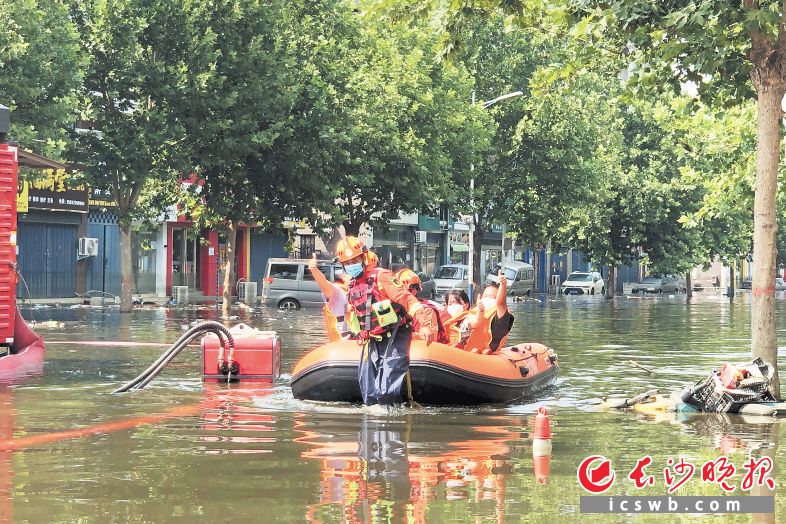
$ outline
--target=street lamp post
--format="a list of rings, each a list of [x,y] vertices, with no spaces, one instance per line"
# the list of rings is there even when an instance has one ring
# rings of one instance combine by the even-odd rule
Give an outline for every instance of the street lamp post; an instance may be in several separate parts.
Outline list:
[[[475,224],[477,216],[474,210],[474,162],[470,167],[471,172],[470,189],[470,207],[472,211],[469,227],[469,251],[468,292],[471,303],[474,303],[474,242]],[[523,91],[514,91],[482,103],[483,109],[486,109],[497,103],[507,99],[523,95]],[[476,105],[476,95],[474,89],[472,95],[472,105]],[[503,237],[503,247],[504,245],[504,235]]]

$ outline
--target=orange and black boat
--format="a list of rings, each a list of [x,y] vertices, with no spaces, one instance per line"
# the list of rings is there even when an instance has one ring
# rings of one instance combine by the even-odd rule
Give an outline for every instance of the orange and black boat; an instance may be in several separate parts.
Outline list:
[[[0,357],[0,381],[8,381],[32,375],[38,375],[43,372],[44,360],[46,351],[42,337],[32,330],[27,324],[17,308],[14,318],[14,335],[13,342],[8,353]]]
[[[507,403],[530,397],[538,390],[550,384],[558,374],[557,356],[551,348],[537,343],[525,343],[503,348],[492,354],[487,355],[469,352],[436,342],[428,346],[421,340],[414,339],[410,351],[410,371],[412,386],[412,396],[418,403],[433,405],[472,405],[492,403]],[[313,350],[300,360],[293,371],[291,386],[295,398],[306,400],[360,402],[361,394],[358,383],[358,363],[362,348],[355,340],[343,340],[323,345]]]

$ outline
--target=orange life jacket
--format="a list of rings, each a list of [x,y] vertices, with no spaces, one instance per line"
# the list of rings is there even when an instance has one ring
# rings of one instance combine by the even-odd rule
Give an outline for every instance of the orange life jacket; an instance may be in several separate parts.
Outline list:
[[[449,318],[442,323],[447,333],[448,340],[449,345],[459,347],[461,339],[460,325],[467,317],[471,312],[471,310],[466,310],[455,316]]]
[[[438,306],[427,300],[424,300],[420,303],[425,307],[432,310],[435,315],[437,323],[437,336],[435,337],[435,341],[440,343],[447,344],[450,342],[447,332],[440,317],[440,310]],[[418,332],[420,326],[416,319],[413,319],[413,332]]]
[[[454,317],[452,317],[444,322],[445,327],[448,333],[449,344],[471,352],[475,352],[490,353],[490,344],[492,340],[491,325],[491,321],[496,313],[496,308],[485,310],[480,319],[480,324],[471,330],[469,336],[465,342],[461,345],[461,338],[460,325],[470,314],[476,312],[476,307],[471,310],[465,311]],[[508,335],[505,335],[501,341],[499,347],[503,347]]]
[[[341,340],[341,335],[338,328],[338,320],[326,303],[323,306],[323,316],[326,324],[326,328],[329,341],[333,342]]]
[[[338,327],[339,320],[332,312],[327,303],[323,304],[323,317],[325,321],[328,338],[331,343],[342,339],[342,334]],[[347,292],[347,286],[342,282],[333,282],[337,286],[345,293]],[[340,320],[344,322],[344,317]]]

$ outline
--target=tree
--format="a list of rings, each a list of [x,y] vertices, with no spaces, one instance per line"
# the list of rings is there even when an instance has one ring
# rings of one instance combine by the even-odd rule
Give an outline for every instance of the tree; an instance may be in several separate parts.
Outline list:
[[[322,146],[339,136],[336,111],[347,80],[341,73],[347,70],[343,36],[352,39],[357,29],[345,4],[336,1],[272,3],[229,0],[218,5],[204,1],[197,10],[201,34],[205,35],[205,46],[188,64],[192,96],[178,107],[190,140],[190,159],[201,184],[197,185],[200,208],[191,214],[198,225],[222,228],[227,234],[227,258],[224,262],[223,309],[227,315],[231,298],[237,225],[243,222],[276,230],[287,215],[308,218],[317,226],[322,219],[317,210],[333,206],[335,181],[322,175],[325,155]]]
[[[71,18],[78,29],[83,52],[89,59],[81,89],[82,119],[92,122],[98,132],[75,135],[71,156],[81,165],[90,185],[109,188],[116,203],[121,245],[121,312],[129,312],[132,306],[133,277],[131,258],[132,221],[156,210],[139,208],[140,196],[148,181],[177,177],[184,167],[182,160],[182,146],[186,138],[183,127],[172,111],[174,101],[188,99],[185,60],[195,52],[191,44],[201,36],[194,32],[195,25],[180,1],[152,4],[141,0],[108,0],[99,2],[72,0]]]
[[[756,178],[754,204],[754,264],[752,323],[752,352],[754,357],[761,357],[777,366],[777,340],[775,328],[774,288],[772,284],[776,266],[776,194],[779,154],[781,105],[786,88],[786,5],[770,0],[745,0],[738,2],[720,0],[680,3],[651,2],[642,0],[614,0],[610,1],[580,0],[535,4],[491,0],[480,3],[464,0],[446,5],[440,0],[406,2],[420,8],[439,6],[447,10],[448,27],[457,27],[468,16],[500,9],[510,12],[518,22],[526,24],[545,11],[553,26],[574,20],[571,31],[576,40],[574,47],[584,56],[598,53],[616,60],[622,56],[636,65],[630,85],[657,85],[678,90],[688,82],[694,83],[702,99],[718,104],[729,104],[755,96],[757,100]],[[583,64],[581,59],[562,64],[567,75],[579,70]],[[780,386],[777,373],[773,391],[779,394]]]
[[[471,83],[465,72],[449,64],[439,64],[436,59],[436,38],[424,28],[409,28],[360,16],[363,26],[347,50],[347,62],[342,66],[349,69],[346,90],[340,94],[339,121],[341,132],[333,143],[327,145],[323,173],[342,189],[337,196],[335,215],[347,234],[357,234],[362,224],[384,224],[398,217],[400,213],[435,209],[441,202],[452,199],[457,189],[452,183],[454,174],[468,171],[471,164],[478,159],[477,150],[484,147],[486,132],[481,124],[481,109],[469,107]]]
[[[638,65],[634,77],[641,84],[660,83],[678,89],[687,82],[695,83],[700,96],[713,103],[728,104],[756,96],[757,104],[756,176],[754,204],[754,234],[753,247],[754,269],[752,288],[752,355],[777,365],[777,338],[775,326],[774,280],[776,265],[776,198],[777,176],[780,153],[780,131],[781,105],[786,88],[786,5],[770,0],[744,0],[740,2],[717,0],[683,3],[665,3],[634,0],[615,0],[610,2],[585,1],[572,4],[580,18],[575,27],[575,33],[583,48],[602,48],[608,46],[629,54],[630,60]],[[780,385],[777,372],[772,388],[779,395]]]
[[[516,91],[523,91],[523,96],[503,101],[487,108],[486,129],[490,136],[486,146],[481,149],[482,157],[470,173],[457,173],[455,185],[465,188],[451,204],[470,216],[474,226],[472,275],[475,289],[480,289],[482,244],[484,236],[495,225],[508,224],[513,193],[523,179],[520,172],[512,168],[514,161],[516,130],[532,100],[529,85],[532,74],[547,54],[548,44],[536,36],[507,28],[503,15],[496,15],[485,19],[477,18],[468,23],[457,37],[460,44],[449,57],[454,63],[459,64],[471,73],[478,106],[483,107],[483,102]],[[466,192],[471,183],[474,189]]]
[[[11,136],[23,147],[43,154],[61,158],[66,144],[67,130],[76,122],[76,92],[81,80],[81,75],[84,64],[76,31],[70,18],[67,6],[60,0],[18,0],[4,4],[0,12],[0,24],[4,29],[0,34],[0,103],[9,106],[12,111],[11,122]]]
[[[670,183],[674,190],[692,195],[692,199],[680,198],[677,205],[682,213],[678,220],[681,227],[663,236],[666,244],[661,251],[663,255],[654,257],[654,266],[664,272],[671,272],[680,259],[692,262],[686,269],[718,259],[733,268],[740,257],[749,254],[753,225],[752,211],[754,172],[752,151],[755,147],[755,130],[751,117],[753,113],[752,103],[725,109],[713,109],[688,96],[672,97],[669,105],[661,104],[653,113],[655,119],[670,138],[662,144],[663,154],[680,161],[680,175]],[[682,238],[686,239],[687,249],[681,251],[669,245],[669,241],[678,241]]]
[[[283,136],[292,133],[287,121],[294,96],[290,87],[294,82],[288,69],[291,65],[281,53],[281,45],[277,37],[277,26],[281,18],[281,5],[265,6],[258,2],[229,1],[216,3],[206,2],[192,4],[197,13],[200,32],[206,36],[202,51],[189,60],[189,80],[192,84],[192,96],[179,105],[186,131],[190,139],[190,160],[199,183],[192,186],[198,192],[200,209],[190,209],[196,228],[217,227],[226,234],[226,252],[223,264],[223,313],[228,316],[233,291],[237,227],[242,221],[253,225],[262,209],[263,196],[256,191],[255,182],[263,175],[270,175],[264,154]],[[282,177],[273,175],[269,181],[273,184],[284,184]]]
[[[526,116],[519,124],[510,168],[518,181],[510,211],[509,223],[524,242],[582,247],[596,265],[611,265],[631,252],[629,245],[635,245],[639,237],[636,228],[632,229],[619,219],[621,211],[630,208],[626,189],[632,185],[622,171],[619,159],[622,147],[621,120],[616,104],[614,83],[605,79],[609,76],[597,72],[579,77],[543,84],[527,108]]]

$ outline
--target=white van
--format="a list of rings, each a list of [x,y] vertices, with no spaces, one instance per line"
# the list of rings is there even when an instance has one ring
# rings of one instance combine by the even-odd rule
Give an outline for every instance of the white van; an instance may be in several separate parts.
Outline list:
[[[309,259],[270,258],[268,263],[263,281],[262,294],[262,302],[269,307],[291,310],[300,308],[304,306],[322,306],[324,302],[321,292],[308,267]],[[334,261],[318,261],[318,267],[329,281],[333,282],[337,272],[343,271],[341,266]]]
[[[530,296],[534,288],[535,279],[534,272],[534,266],[525,262],[515,261],[503,263],[505,277],[507,280],[507,294],[510,296]],[[486,282],[497,282],[498,274],[501,266],[499,264],[494,266],[486,278]]]

